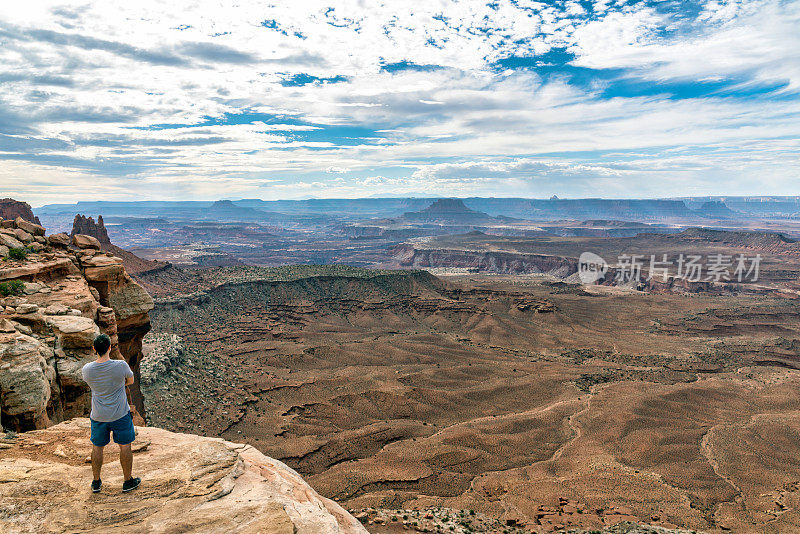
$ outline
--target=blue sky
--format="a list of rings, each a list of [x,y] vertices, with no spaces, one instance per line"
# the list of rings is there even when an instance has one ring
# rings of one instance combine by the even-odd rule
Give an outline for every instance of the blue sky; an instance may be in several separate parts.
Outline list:
[[[800,0],[628,1],[445,1],[244,2],[222,7],[218,1],[87,1],[79,3],[36,2],[0,4],[0,195],[21,198],[35,205],[84,199],[173,199],[355,197],[408,194],[462,196],[660,197],[714,194],[800,194]]]

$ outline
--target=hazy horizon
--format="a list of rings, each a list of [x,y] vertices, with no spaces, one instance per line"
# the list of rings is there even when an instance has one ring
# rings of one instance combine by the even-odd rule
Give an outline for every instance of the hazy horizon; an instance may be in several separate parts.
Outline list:
[[[265,202],[288,202],[346,200],[376,200],[426,199],[455,198],[464,200],[473,198],[486,199],[491,198],[499,200],[505,199],[544,200],[554,200],[550,197],[516,197],[510,196],[506,197],[498,196],[489,197],[475,196],[436,196],[404,195],[398,196],[342,197],[321,198],[317,197],[271,199],[249,198],[239,198],[235,197],[225,198],[185,199],[181,200],[167,199],[131,199],[103,200],[79,199],[73,202],[53,202],[37,205],[31,205],[34,210],[50,206],[87,204],[98,203],[129,203],[166,202],[170,203],[187,202],[212,203],[222,201],[240,202],[257,200]],[[601,197],[561,197],[557,195],[558,200],[672,200],[678,201],[685,200],[718,200],[724,202],[726,198],[768,199],[783,200],[800,200],[800,195],[706,195],[687,197],[637,197],[623,198]],[[18,198],[14,200],[26,201]]]

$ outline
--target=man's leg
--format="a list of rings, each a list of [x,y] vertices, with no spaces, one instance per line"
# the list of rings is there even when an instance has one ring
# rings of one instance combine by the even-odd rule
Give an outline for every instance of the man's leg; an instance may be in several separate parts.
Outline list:
[[[131,444],[135,439],[135,429],[132,420],[132,416],[130,414],[112,423],[113,429],[114,441],[119,445],[120,451],[120,462],[123,470],[124,480],[122,490],[124,493],[134,490],[140,485],[141,479],[132,477],[132,468],[133,460]]]
[[[93,478],[94,481],[100,480],[101,468],[102,468],[104,453],[104,447],[102,446],[92,445],[91,459]]]
[[[132,471],[133,457],[132,453],[131,444],[129,443],[124,445],[119,445],[120,451],[120,461],[123,472],[124,478],[123,480],[128,481],[131,477]]]

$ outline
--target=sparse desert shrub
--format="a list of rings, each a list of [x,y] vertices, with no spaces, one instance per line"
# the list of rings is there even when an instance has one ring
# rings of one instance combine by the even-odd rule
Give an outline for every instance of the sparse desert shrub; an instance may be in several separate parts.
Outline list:
[[[27,258],[28,254],[28,250],[24,248],[10,248],[9,251],[9,258],[15,260],[23,260]]]
[[[0,283],[0,295],[5,296],[14,296],[21,295],[24,291],[24,283],[19,280],[11,280],[13,281],[4,282]]]

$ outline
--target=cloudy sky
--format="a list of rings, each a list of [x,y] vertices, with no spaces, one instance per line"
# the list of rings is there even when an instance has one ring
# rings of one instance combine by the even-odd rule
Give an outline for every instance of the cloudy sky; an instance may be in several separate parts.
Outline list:
[[[468,0],[293,2],[170,0],[55,2],[0,2],[0,195],[24,199],[35,205],[91,199],[177,199],[350,197],[404,195],[571,197],[659,197],[713,194],[800,194],[800,0],[592,1]]]

